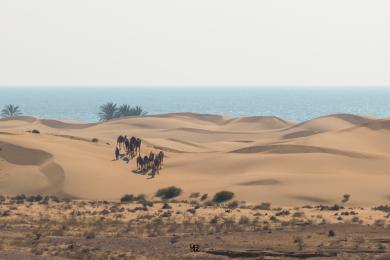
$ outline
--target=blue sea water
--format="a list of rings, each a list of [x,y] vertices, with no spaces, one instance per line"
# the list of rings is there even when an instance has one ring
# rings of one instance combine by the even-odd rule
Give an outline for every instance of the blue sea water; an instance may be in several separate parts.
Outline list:
[[[361,87],[357,88],[347,87],[336,88],[282,87],[243,88],[223,87],[206,88],[186,87],[173,87],[121,88],[117,87],[97,88],[71,88],[59,87],[14,88],[0,88],[0,108],[9,103],[19,105],[24,115],[32,115],[40,118],[69,119],[87,122],[94,122],[98,120],[97,113],[101,104],[108,102],[123,103],[142,106],[150,114],[158,114],[174,112],[189,112],[226,115],[230,116],[275,115],[289,120],[302,121],[324,115],[339,113],[348,113],[386,117],[390,115],[390,88]]]

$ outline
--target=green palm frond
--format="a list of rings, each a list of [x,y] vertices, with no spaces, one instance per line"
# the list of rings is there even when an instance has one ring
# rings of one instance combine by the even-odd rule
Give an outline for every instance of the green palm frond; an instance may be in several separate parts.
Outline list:
[[[22,113],[19,107],[20,106],[12,105],[14,104],[10,104],[5,106],[4,107],[1,111],[1,115],[4,117],[11,117],[20,116]]]
[[[117,117],[117,114],[118,110],[117,105],[111,102],[110,102],[100,106],[100,110],[98,114],[99,120],[101,121],[105,121],[110,120]]]

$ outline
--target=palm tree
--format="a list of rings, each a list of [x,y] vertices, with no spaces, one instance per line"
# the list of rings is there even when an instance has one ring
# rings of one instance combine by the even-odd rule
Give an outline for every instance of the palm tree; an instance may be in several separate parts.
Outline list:
[[[147,112],[142,109],[142,107],[138,106],[134,106],[136,107],[131,107],[131,115],[134,116],[143,116],[147,115]]]
[[[142,107],[138,106],[132,107],[130,105],[124,104],[118,108],[117,117],[135,116],[143,116],[147,114],[147,112],[145,111],[143,111]]]
[[[4,106],[4,107],[1,111],[1,115],[4,117],[11,117],[20,116],[22,113],[19,107],[12,104],[11,104]]]
[[[130,109],[132,109],[130,105],[125,104],[121,105],[118,109],[117,115],[118,117],[122,117],[131,116],[132,110]]]
[[[100,106],[100,110],[98,114],[100,122],[101,121],[106,121],[117,117],[117,114],[118,110],[117,105],[111,102],[110,102]]]

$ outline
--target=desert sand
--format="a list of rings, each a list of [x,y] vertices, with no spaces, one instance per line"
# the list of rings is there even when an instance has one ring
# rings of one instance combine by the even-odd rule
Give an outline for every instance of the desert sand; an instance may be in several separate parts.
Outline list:
[[[24,117],[0,120],[0,191],[1,195],[34,194],[51,194],[77,199],[100,200],[117,200],[126,193],[153,195],[157,189],[173,185],[183,189],[183,198],[194,192],[213,194],[221,190],[233,191],[236,199],[252,203],[269,202],[274,205],[289,206],[312,204],[338,204],[344,194],[350,194],[350,206],[372,206],[388,202],[390,195],[389,185],[390,181],[390,120],[386,119],[346,114],[324,116],[300,123],[288,121],[277,117],[260,116],[232,118],[215,115],[203,115],[188,113],[172,114],[125,118],[101,123],[91,124]],[[141,154],[162,150],[166,155],[164,167],[155,178],[134,173],[136,166],[135,158],[127,164],[124,160],[114,161],[116,138],[121,134],[139,137],[143,140]],[[30,133],[34,129],[40,130],[40,134]],[[91,142],[92,138],[98,138],[98,142]]]

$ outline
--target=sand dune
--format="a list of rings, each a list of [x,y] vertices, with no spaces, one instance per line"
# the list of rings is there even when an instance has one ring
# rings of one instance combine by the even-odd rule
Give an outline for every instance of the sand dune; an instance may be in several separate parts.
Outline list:
[[[13,121],[13,122],[18,121],[20,121],[30,123],[35,122],[37,119],[35,117],[27,116],[16,116],[18,117],[6,118],[0,118],[0,122]]]
[[[321,132],[334,131],[367,123],[371,122],[375,120],[374,118],[365,117],[356,115],[348,114],[336,114],[334,115],[324,116],[300,123],[295,125],[290,128],[293,129],[301,129],[308,130],[316,132]]]
[[[96,124],[80,124],[64,122],[56,120],[46,119],[40,119],[39,122],[41,124],[52,128],[63,129],[81,129],[90,127]]]
[[[12,144],[3,142],[0,141],[0,151],[1,157],[10,163],[18,165],[39,165],[52,158],[51,154],[41,150],[26,148]]]
[[[124,118],[97,124],[88,124],[21,117],[0,120],[0,161],[0,194],[52,193],[87,199],[118,199],[126,193],[153,195],[158,188],[174,185],[180,187],[185,191],[184,196],[192,192],[214,193],[221,190],[230,190],[236,193],[237,199],[253,202],[269,202],[282,205],[300,205],[316,203],[338,203],[343,194],[350,193],[352,205],[372,205],[387,201],[390,195],[388,190],[390,158],[390,120],[344,114],[326,116],[299,123],[295,123],[275,117],[246,117],[232,118],[216,115],[201,115],[190,113],[175,113],[171,114]],[[143,141],[142,154],[162,150],[166,151],[166,162],[161,172],[154,179],[132,172],[136,167],[135,161],[112,161],[116,138],[120,134],[140,137]],[[28,133],[33,129],[38,129],[42,134]],[[98,143],[91,142],[92,138],[98,138]]]
[[[314,146],[294,145],[290,144],[288,145],[275,145],[257,146],[253,146],[247,147],[232,151],[232,153],[264,153],[287,154],[291,154],[310,153],[314,153],[331,154],[344,156],[361,159],[368,159],[373,158],[369,155],[360,153],[329,148],[319,147]]]

